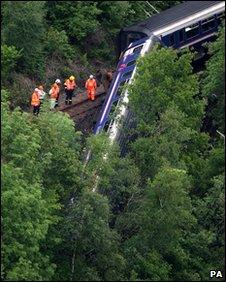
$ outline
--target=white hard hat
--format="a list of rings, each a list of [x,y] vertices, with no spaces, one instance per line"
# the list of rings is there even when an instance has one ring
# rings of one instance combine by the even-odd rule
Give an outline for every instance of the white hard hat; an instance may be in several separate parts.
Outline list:
[[[61,83],[60,79],[56,79],[55,82],[56,83]]]
[[[36,92],[38,92],[41,91],[37,88],[36,87],[34,91]]]
[[[91,79],[95,76],[92,75],[90,75],[90,79]]]

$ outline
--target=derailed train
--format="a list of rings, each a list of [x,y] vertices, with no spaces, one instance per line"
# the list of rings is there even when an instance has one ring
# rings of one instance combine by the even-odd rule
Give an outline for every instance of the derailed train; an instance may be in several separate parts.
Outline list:
[[[139,57],[151,51],[156,44],[177,49],[182,49],[189,46],[197,48],[204,42],[211,40],[216,34],[221,21],[224,17],[225,5],[225,1],[187,1],[162,12],[154,15],[150,18],[144,21],[130,27],[124,28],[120,31],[118,38],[118,45],[120,56],[118,64],[109,90],[98,119],[95,125],[93,133],[98,134],[103,131],[108,132],[110,139],[118,142],[122,152],[125,141],[125,137],[122,133],[121,126],[121,121],[131,122],[131,113],[127,106],[129,100],[127,90],[122,91],[123,85],[130,84],[136,72],[136,62]],[[114,117],[113,112],[117,113]]]

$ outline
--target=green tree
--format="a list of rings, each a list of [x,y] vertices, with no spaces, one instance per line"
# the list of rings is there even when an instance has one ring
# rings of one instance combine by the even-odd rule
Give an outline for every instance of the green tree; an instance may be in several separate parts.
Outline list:
[[[69,37],[74,38],[80,41],[81,40],[88,35],[93,33],[99,25],[97,18],[101,11],[97,7],[97,2],[89,1],[86,2],[82,1],[46,1],[47,9],[48,13],[47,14],[47,18],[51,23],[53,27],[60,31],[65,31]]]
[[[49,280],[53,276],[55,265],[50,262],[48,257],[40,251],[41,244],[47,235],[48,228],[55,220],[51,214],[56,207],[47,202],[43,197],[42,192],[42,187],[38,184],[30,184],[28,180],[24,180],[23,173],[19,170],[21,169],[11,164],[4,164],[2,167],[2,185],[3,189],[2,194],[2,212],[3,244],[2,248],[3,256],[3,261],[5,276],[5,280]]]
[[[99,16],[98,17],[99,21],[104,29],[109,31],[108,32],[112,35],[116,35],[118,32],[120,28],[122,28],[125,21],[128,16],[129,11],[131,6],[130,1],[109,1],[111,2],[105,1],[99,1],[97,6],[98,8],[101,12]]]
[[[126,17],[124,20],[125,21],[123,25],[121,25],[121,28],[125,26],[130,26],[128,25],[134,24],[140,21],[147,19],[152,15],[157,13],[157,11],[159,12],[167,9],[180,3],[185,1],[151,1],[148,5],[147,1],[129,1],[128,0],[129,6]]]
[[[186,125],[188,124],[186,115],[179,111],[178,107],[172,106],[167,108],[165,112],[161,114],[160,119],[151,126],[149,126],[147,131],[143,130],[144,134],[151,135],[148,137],[141,137],[131,144],[131,155],[140,171],[142,178],[144,182],[149,178],[153,179],[159,169],[162,165],[167,163],[179,168],[185,168],[185,164],[182,160],[182,156],[186,153],[186,143],[189,143],[191,139],[193,134],[193,130]]]
[[[208,97],[211,103],[215,103],[210,112],[207,112],[207,115],[211,117],[213,121],[212,121],[216,128],[218,128],[221,132],[225,133],[225,26],[220,31],[218,37],[216,41],[210,44],[209,51],[212,56],[207,63],[207,68],[205,72],[205,76],[202,82],[202,90],[204,95]]]
[[[194,221],[194,218],[191,213],[191,201],[188,194],[191,186],[189,178],[185,170],[167,167],[163,167],[155,177],[153,181],[148,184],[147,191],[147,198],[144,210],[144,222],[142,225],[142,230],[153,230],[149,236],[149,240],[153,245],[164,253],[167,253],[167,250],[173,250],[173,245],[177,243],[183,233],[182,230],[189,228]],[[168,237],[164,237],[166,233]]]
[[[224,238],[225,234],[224,221],[224,188],[225,184],[224,177],[224,173],[219,175],[212,178],[211,184],[206,195],[202,200],[200,198],[196,203],[196,207],[195,211],[200,224],[203,228],[212,232],[212,239],[208,246],[208,254],[206,257],[209,264],[218,269],[224,269]],[[207,278],[208,273],[205,273]]]
[[[180,269],[187,268],[189,255],[182,245],[184,238],[185,231],[189,231],[196,222],[192,212],[191,201],[188,194],[191,186],[189,177],[184,170],[167,167],[162,167],[159,171],[154,180],[149,182],[146,188],[144,198],[140,201],[140,205],[135,214],[137,226],[136,232],[123,243],[124,255],[127,261],[127,274],[137,273],[136,274],[138,280],[166,280],[173,279],[175,274]],[[184,279],[182,273],[180,279]],[[121,232],[125,232],[122,228]]]
[[[127,248],[129,249],[125,251],[129,253],[130,253],[131,257],[133,257],[132,260],[129,256],[128,261],[129,269],[131,269],[129,277],[129,281],[169,281],[170,279],[170,275],[171,267],[164,259],[156,250],[151,250],[144,255],[141,255],[135,248],[131,250],[131,249]]]
[[[21,57],[18,66],[21,71],[33,76],[34,77],[39,77],[43,75],[44,68],[43,43],[42,45],[43,34],[45,29],[44,14],[45,16],[44,5],[45,1],[5,1],[2,12],[3,16],[2,21],[2,39],[3,43],[9,46],[14,45],[18,50],[22,50]]]
[[[77,197],[82,193],[84,184],[82,177],[82,170],[83,166],[81,162],[81,135],[79,132],[75,132],[73,121],[66,115],[60,112],[50,113],[47,102],[43,104],[39,117],[34,121],[40,132],[41,140],[40,146],[41,148],[39,156],[42,169],[41,168],[42,181],[44,188],[45,194],[48,199],[56,198],[61,207],[56,214],[59,220],[57,225],[52,225],[48,231],[48,235],[42,246],[42,248],[45,252],[57,266],[57,270],[55,276],[57,281],[61,276],[61,279],[65,279],[68,267],[65,257],[67,257],[66,248],[66,244],[62,246],[62,242],[64,242],[65,235],[63,231],[66,227],[67,223],[66,219],[68,212],[68,205],[72,197]],[[60,273],[63,273],[62,277]]]
[[[183,160],[186,164],[189,173],[192,177],[193,187],[192,194],[193,196],[204,197],[208,191],[209,187],[211,186],[212,178],[215,177],[224,172],[225,163],[224,150],[222,146],[217,145],[214,149],[209,142],[209,137],[204,133],[197,133],[192,135],[192,138],[189,143],[188,146],[187,154],[183,156]]]
[[[14,46],[1,45],[1,78],[2,82],[5,82],[9,77],[10,72],[13,71],[17,63],[17,62],[21,55],[21,52],[17,50]]]
[[[48,105],[44,103],[39,116],[35,117],[22,112],[18,108],[11,112],[8,108],[8,93],[2,90],[2,120],[4,121],[2,141],[2,161],[4,165],[2,202],[3,206],[3,259],[4,277],[9,279],[40,280],[49,280],[53,276],[56,267],[63,267],[63,261],[59,257],[60,244],[64,237],[57,225],[65,223],[66,210],[72,194],[79,195],[84,184],[81,179],[82,165],[80,161],[81,154],[80,134],[74,132],[74,124],[66,114],[49,112]],[[10,210],[10,205],[16,207]]]
[[[186,2],[184,1],[152,1],[152,5],[156,8],[161,11],[164,10],[168,9],[172,7],[181,3]]]
[[[47,55],[51,55],[52,56],[53,54],[67,58],[70,58],[74,56],[74,51],[72,47],[69,43],[68,41],[68,37],[65,31],[59,31],[55,29],[52,27],[50,27],[48,31],[45,33],[44,40],[45,41],[44,46],[45,50],[47,53]]]
[[[187,233],[184,241],[183,242],[183,246],[189,253],[189,266],[187,270],[195,272],[199,275],[200,279],[205,281],[209,279],[209,269],[215,269],[224,270],[224,235],[224,210],[223,206],[224,198],[223,192],[224,186],[224,175],[222,174],[212,179],[211,184],[209,184],[208,191],[205,197],[201,198],[196,197],[193,201],[193,206],[194,214],[197,219],[197,224],[191,231]]]
[[[72,279],[72,281],[97,281],[95,280],[113,281],[122,280],[122,276],[124,265],[124,260],[118,249],[118,237],[116,232],[110,230],[108,223],[109,219],[109,211],[108,202],[106,198],[96,193],[84,191],[81,196],[74,199],[74,203],[68,206],[68,210],[65,223],[62,228],[63,232],[63,243],[62,248],[64,255],[65,272],[62,274],[58,274],[60,279]]]
[[[137,117],[139,123],[143,123],[150,126],[157,119],[159,115],[165,111],[168,106],[175,105],[186,115],[189,126],[195,129],[200,127],[200,120],[203,115],[204,105],[204,101],[197,97],[199,90],[198,81],[196,75],[192,74],[192,68],[191,64],[192,58],[192,54],[188,52],[178,57],[178,56],[175,50],[162,48],[160,49],[154,49],[139,60],[135,77],[132,85],[129,90],[130,100],[131,105]]]
[[[99,189],[100,193],[108,197],[111,210],[114,215],[113,222],[119,214],[123,213],[126,208],[132,201],[140,195],[139,182],[140,178],[138,169],[129,158],[125,158],[121,159],[116,155],[114,159],[112,156],[109,160],[111,168],[106,174],[102,174],[99,185]]]
[[[33,121],[39,129],[41,138],[41,142],[40,159],[43,160],[41,173],[42,171],[43,183],[44,187],[48,187],[48,191],[55,191],[57,194],[61,203],[68,203],[71,193],[80,191],[81,187],[80,183],[81,179],[82,164],[81,161],[81,144],[80,139],[81,135],[79,132],[75,132],[73,121],[68,116],[61,112],[57,112],[53,113],[49,112],[47,101],[46,103],[41,111],[41,113],[37,120]]]
[[[2,137],[1,142],[2,180],[2,222],[3,226],[2,249],[3,257],[4,279],[9,280],[27,280],[31,279],[36,280],[49,280],[53,276],[55,265],[50,261],[48,256],[42,250],[42,245],[46,238],[50,226],[56,224],[58,219],[55,212],[60,208],[55,197],[47,197],[42,184],[42,167],[39,161],[39,151],[41,147],[41,140],[40,133],[36,126],[29,117],[29,114],[21,112],[18,108],[12,112],[9,111],[7,99],[8,94],[2,90]]]

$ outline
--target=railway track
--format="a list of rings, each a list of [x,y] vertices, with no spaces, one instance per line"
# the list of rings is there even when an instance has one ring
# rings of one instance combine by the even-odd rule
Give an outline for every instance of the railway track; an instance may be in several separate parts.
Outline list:
[[[96,95],[96,99],[93,101],[88,100],[85,92],[80,94],[74,98],[74,100],[71,105],[63,105],[63,103],[61,103],[58,109],[60,111],[67,113],[72,118],[76,125],[76,129],[81,131],[84,133],[88,133],[92,132],[92,130],[98,116],[102,106],[105,99],[106,93],[101,89],[100,88]]]
[[[104,92],[100,93],[99,92],[96,96],[96,99],[93,101],[91,101],[87,99],[82,100],[74,104],[62,107],[59,108],[60,111],[69,113],[72,117],[80,115],[90,111],[91,110],[95,108],[99,107],[100,103],[102,106],[102,103],[104,100],[106,93]]]

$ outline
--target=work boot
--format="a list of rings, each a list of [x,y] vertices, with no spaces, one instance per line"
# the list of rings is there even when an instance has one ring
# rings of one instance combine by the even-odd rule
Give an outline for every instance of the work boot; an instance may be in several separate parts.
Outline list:
[[[72,103],[72,100],[69,100],[69,105],[73,104]]]
[[[65,104],[66,105],[68,105],[68,101],[66,99]]]

